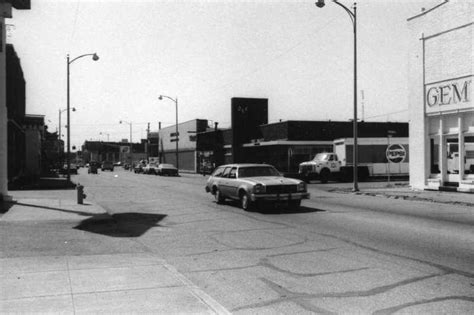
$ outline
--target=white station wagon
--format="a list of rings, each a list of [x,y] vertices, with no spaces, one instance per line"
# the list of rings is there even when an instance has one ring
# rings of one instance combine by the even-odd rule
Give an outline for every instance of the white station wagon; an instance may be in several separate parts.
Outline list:
[[[227,198],[240,201],[241,207],[245,210],[249,210],[263,202],[286,203],[292,208],[299,208],[302,199],[309,199],[309,194],[307,191],[306,183],[300,180],[283,177],[273,166],[265,164],[229,164],[217,167],[210,176],[206,184],[205,191],[214,195],[217,203],[222,203]]]

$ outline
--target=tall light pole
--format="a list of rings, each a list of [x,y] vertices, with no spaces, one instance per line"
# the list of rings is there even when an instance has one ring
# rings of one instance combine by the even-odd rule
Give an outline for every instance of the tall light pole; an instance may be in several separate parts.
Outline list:
[[[61,128],[62,124],[61,121],[61,117],[63,112],[67,111],[67,107],[66,109],[59,109],[59,122],[58,131],[59,135],[58,133],[59,140],[61,140]],[[73,107],[72,110],[73,112],[76,111],[75,107]]]
[[[67,54],[67,158],[66,156],[67,162],[67,180],[69,183],[70,179],[70,64],[71,64],[78,59],[84,57],[88,56],[92,56],[92,58],[95,62],[99,59],[98,55],[96,53],[90,54],[84,54],[77,57],[71,60],[69,54]]]
[[[179,147],[178,143],[179,141],[178,122],[178,98],[174,99],[168,96],[163,95],[159,95],[159,100],[163,100],[163,98],[165,98],[169,99],[175,103],[176,109],[176,125],[175,134],[176,138],[174,139],[173,139],[176,143],[176,167],[178,170],[179,173]]]
[[[132,165],[133,163],[133,156],[132,135],[132,122],[125,121],[121,119],[119,123],[121,124],[125,123],[129,125],[130,129],[130,146],[130,171],[134,170],[133,169]]]
[[[358,136],[357,105],[357,16],[356,12],[357,12],[356,2],[354,2],[353,11],[348,8],[336,0],[333,0],[333,2],[342,7],[348,14],[352,22],[353,26],[353,30],[354,38],[353,42],[354,48],[354,87],[353,96],[354,100],[353,109],[353,137],[354,141],[353,150],[353,192],[359,191],[358,182],[358,147],[357,140]],[[319,0],[315,3],[317,7],[321,8],[325,6],[325,0]]]
[[[109,133],[101,132],[100,131],[100,135],[107,135],[107,140],[109,143],[109,138],[110,134]]]

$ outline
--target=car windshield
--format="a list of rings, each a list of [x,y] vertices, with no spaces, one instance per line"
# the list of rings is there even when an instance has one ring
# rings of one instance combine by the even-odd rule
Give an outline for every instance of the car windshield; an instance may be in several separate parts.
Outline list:
[[[330,154],[328,153],[320,153],[316,155],[313,160],[316,161],[327,161],[329,158]]]
[[[280,174],[275,168],[267,166],[260,166],[262,167],[256,166],[258,167],[247,167],[239,168],[238,172],[238,176],[239,178],[246,177],[253,177],[272,176],[280,176]]]

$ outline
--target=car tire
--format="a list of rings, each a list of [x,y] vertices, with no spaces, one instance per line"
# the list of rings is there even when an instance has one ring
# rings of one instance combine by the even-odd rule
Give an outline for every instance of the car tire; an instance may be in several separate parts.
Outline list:
[[[219,189],[216,189],[215,194],[214,193],[215,199],[217,204],[221,204],[225,201],[225,197],[222,194]]]
[[[323,169],[320,174],[320,179],[321,183],[325,184],[326,183],[328,182],[330,174],[330,171],[327,169]]]
[[[246,211],[250,211],[253,210],[253,204],[248,193],[244,192],[242,194],[241,192],[240,198],[241,208]]]

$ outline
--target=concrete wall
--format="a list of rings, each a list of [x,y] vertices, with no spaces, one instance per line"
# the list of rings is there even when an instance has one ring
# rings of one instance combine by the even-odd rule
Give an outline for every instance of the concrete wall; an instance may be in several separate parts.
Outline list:
[[[472,1],[460,1],[452,0],[448,2],[442,2],[436,7],[421,13],[409,19],[408,24],[410,30],[411,42],[408,58],[409,78],[409,95],[410,121],[409,128],[410,140],[409,147],[411,159],[410,164],[410,185],[416,189],[425,189],[430,173],[430,137],[437,133],[440,125],[440,119],[448,121],[457,121],[458,115],[462,115],[466,121],[472,121],[472,102],[464,105],[463,112],[442,112],[445,108],[440,109],[440,113],[431,113],[427,116],[426,101],[426,87],[437,82],[470,76],[474,75],[473,58],[473,10],[474,5]]]

